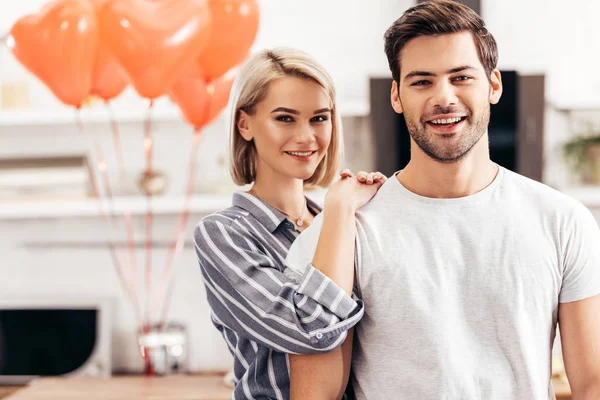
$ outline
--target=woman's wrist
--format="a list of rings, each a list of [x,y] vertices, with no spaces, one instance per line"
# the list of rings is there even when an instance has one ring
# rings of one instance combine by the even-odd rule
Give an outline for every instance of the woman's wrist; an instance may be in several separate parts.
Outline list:
[[[339,212],[343,214],[347,213],[352,216],[354,216],[356,209],[354,200],[352,198],[341,196],[336,193],[328,192],[325,198],[324,207],[325,212]]]

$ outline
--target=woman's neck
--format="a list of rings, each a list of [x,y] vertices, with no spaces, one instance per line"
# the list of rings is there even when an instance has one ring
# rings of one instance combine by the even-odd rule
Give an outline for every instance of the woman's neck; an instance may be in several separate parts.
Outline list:
[[[277,177],[273,176],[269,177],[257,174],[252,190],[254,194],[267,203],[294,218],[298,218],[305,212],[304,207],[305,203],[303,183],[303,180],[286,177]]]

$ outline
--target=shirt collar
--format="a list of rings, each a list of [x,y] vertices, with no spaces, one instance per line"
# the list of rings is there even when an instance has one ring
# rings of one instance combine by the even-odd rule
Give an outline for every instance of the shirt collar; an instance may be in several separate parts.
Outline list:
[[[249,193],[240,191],[233,194],[232,205],[243,209],[252,215],[264,226],[272,233],[288,218],[281,212],[257,197]],[[307,203],[310,209],[320,212],[323,209],[319,205],[307,197]]]

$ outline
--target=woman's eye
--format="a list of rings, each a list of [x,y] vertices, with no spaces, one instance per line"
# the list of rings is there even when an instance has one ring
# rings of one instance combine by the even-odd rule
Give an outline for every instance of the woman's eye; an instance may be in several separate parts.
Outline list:
[[[281,115],[274,118],[278,121],[283,122],[292,122],[294,121],[293,118],[287,115]]]
[[[328,117],[323,115],[324,116],[317,116],[312,118],[312,121],[315,122],[323,122],[328,120]]]

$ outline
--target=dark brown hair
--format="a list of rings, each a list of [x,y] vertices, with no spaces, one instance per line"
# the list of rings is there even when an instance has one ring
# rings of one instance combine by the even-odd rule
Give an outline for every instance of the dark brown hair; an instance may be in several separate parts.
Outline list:
[[[429,0],[410,8],[388,28],[384,35],[385,45],[385,51],[394,81],[400,82],[400,53],[409,40],[422,36],[430,36],[455,33],[465,31],[471,32],[478,52],[479,59],[489,79],[492,71],[497,67],[498,59],[498,53],[496,41],[492,35],[487,29],[484,22],[480,16],[470,8],[453,0]]]

